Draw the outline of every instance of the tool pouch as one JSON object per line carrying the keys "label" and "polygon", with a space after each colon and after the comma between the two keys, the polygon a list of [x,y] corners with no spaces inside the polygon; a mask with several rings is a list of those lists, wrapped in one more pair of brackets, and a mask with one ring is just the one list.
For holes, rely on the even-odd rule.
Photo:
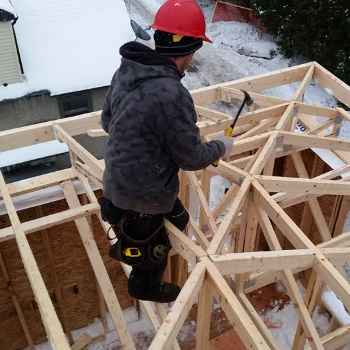
{"label": "tool pouch", "polygon": [[124,217],[118,225],[119,231],[118,229],[117,235],[118,241],[110,247],[109,256],[130,266],[145,270],[153,270],[165,265],[167,261],[167,257],[171,247],[171,245],[163,223],[146,239],[140,240],[132,238],[126,233],[127,217]]}

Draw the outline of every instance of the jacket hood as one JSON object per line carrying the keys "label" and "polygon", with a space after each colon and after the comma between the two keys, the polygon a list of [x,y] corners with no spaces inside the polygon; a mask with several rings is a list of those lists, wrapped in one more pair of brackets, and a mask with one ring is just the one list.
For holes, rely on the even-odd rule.
{"label": "jacket hood", "polygon": [[120,53],[122,57],[122,62],[115,76],[116,82],[119,86],[121,95],[134,89],[139,86],[142,82],[147,80],[167,77],[179,80],[183,77],[178,71],[176,65],[169,58],[159,55],[157,52],[142,44],[137,42],[128,42],[120,48]]}

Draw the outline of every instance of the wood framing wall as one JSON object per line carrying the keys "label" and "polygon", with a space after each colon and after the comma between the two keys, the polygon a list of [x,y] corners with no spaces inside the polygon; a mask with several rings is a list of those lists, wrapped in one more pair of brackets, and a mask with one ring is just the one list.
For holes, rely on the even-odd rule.
{"label": "wood framing wall", "polygon": [[[73,222],[69,222],[28,235],[28,240],[35,257],[56,310],[60,317],[66,331],[77,329],[94,322],[95,318],[102,318],[97,284],[91,266],[76,228]],[[20,323],[15,303],[19,305],[22,311],[34,343],[38,344],[46,340],[46,334],[41,322],[39,310],[24,269],[15,240],[0,241],[0,264],[2,268],[0,275],[0,349],[16,350],[25,348],[27,344],[26,338]],[[127,293],[126,277],[119,263],[109,257],[108,252],[109,243],[98,221],[93,217],[94,235],[106,267],[123,309],[132,306],[133,302]],[[20,217],[23,222],[59,212],[68,208],[66,203],[63,200],[32,208],[20,212]],[[0,229],[9,225],[9,219],[3,215],[0,219]],[[8,278],[5,277],[3,269],[7,271]],[[14,304],[14,295],[17,300]]]}
{"label": "wood framing wall", "polygon": [[[214,297],[218,301],[227,318],[248,349],[280,349],[279,345],[247,297],[249,292],[278,281],[284,285],[298,312],[299,322],[292,349],[299,350],[306,346],[312,349],[336,349],[348,343],[350,328],[337,325],[331,333],[321,337],[312,319],[312,314],[325,288],[331,288],[345,306],[350,310],[350,284],[343,268],[350,256],[350,232],[342,232],[342,225],[348,208],[347,199],[350,195],[350,141],[336,138],[341,121],[350,121],[350,114],[342,108],[332,108],[305,103],[303,95],[312,81],[331,92],[340,101],[350,108],[350,87],[315,62],[204,88],[192,92],[198,116],[198,126],[204,139],[210,139],[230,125],[232,115],[219,109],[220,101],[232,106],[243,97],[242,89],[247,89],[254,101],[252,108],[241,116],[235,130],[235,144],[231,155],[214,166],[195,172],[180,172],[181,187],[180,196],[192,216],[185,235],[165,220],[165,224],[173,247],[173,255],[167,277],[183,286],[180,294],[169,310],[163,305],[141,302],[141,308],[157,331],[149,350],[181,349],[176,337],[194,304],[198,306],[196,342],[196,350],[208,349],[210,321]],[[94,238],[95,227],[91,223],[91,218],[96,217],[106,235],[110,226],[101,219],[96,196],[91,185],[101,186],[104,164],[85,149],[73,136],[83,134],[95,137],[107,136],[99,125],[100,113],[93,113],[75,118],[40,124],[0,133],[0,150],[10,149],[54,139],[66,143],[70,150],[71,168],[55,174],[49,174],[20,183],[6,184],[0,172],[0,192],[12,225],[0,230],[0,239],[15,241],[38,308],[47,337],[55,350],[71,350],[72,341],[64,333],[64,316],[56,312],[45,272],[40,270],[40,255],[31,249],[29,232],[38,237],[38,232],[70,222],[74,223],[98,285],[100,298],[109,312],[123,348],[134,350],[135,346],[122,311],[119,295],[120,284],[112,284],[104,259],[99,250],[99,241]],[[58,213],[46,215],[40,219],[25,221],[18,215],[13,200],[15,196],[58,185],[68,205]],[[229,181],[230,186],[214,209],[209,206],[210,178],[218,174]],[[316,160],[310,160],[310,149],[325,149],[344,163],[332,171]],[[288,101],[266,94],[266,90],[291,83],[299,83]],[[300,272],[304,272],[306,291],[303,296],[297,284]],[[86,197],[85,201],[79,200],[74,182],[83,187]],[[33,342],[31,332],[22,324],[23,332],[29,345]],[[196,219],[192,196],[196,197],[199,204],[199,220]],[[303,134],[295,130],[298,123],[303,123]],[[130,267],[122,265],[125,274],[129,275]],[[256,250],[263,241],[265,250]]]}

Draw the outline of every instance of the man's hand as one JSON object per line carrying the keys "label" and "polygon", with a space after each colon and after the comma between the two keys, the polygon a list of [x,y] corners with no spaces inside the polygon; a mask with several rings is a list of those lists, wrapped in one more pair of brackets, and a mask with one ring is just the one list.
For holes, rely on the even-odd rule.
{"label": "man's hand", "polygon": [[233,147],[234,142],[234,138],[226,136],[223,134],[219,134],[215,139],[224,143],[225,147],[225,153],[223,157],[224,158],[226,159],[227,158],[231,155]]}

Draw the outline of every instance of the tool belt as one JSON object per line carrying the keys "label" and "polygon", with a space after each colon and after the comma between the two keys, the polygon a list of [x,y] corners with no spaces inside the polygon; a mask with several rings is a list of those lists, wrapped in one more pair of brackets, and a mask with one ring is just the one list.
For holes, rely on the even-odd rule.
{"label": "tool belt", "polygon": [[130,237],[126,232],[125,228],[128,217],[123,217],[117,228],[115,229],[118,241],[111,246],[109,253],[110,257],[129,265],[135,267],[146,270],[152,270],[158,268],[163,265],[166,265],[168,254],[171,248],[170,242],[163,223],[147,238],[142,240],[138,240]]}
{"label": "tool belt", "polygon": [[116,237],[107,237],[111,240],[119,239],[110,248],[109,254],[112,258],[131,266],[146,270],[152,270],[157,269],[161,266],[165,266],[167,262],[167,257],[170,250],[171,246],[167,233],[164,226],[162,215],[152,216],[125,210],[115,207],[112,202],[105,198],[101,198],[100,201],[102,218],[110,223],[115,233]]}

